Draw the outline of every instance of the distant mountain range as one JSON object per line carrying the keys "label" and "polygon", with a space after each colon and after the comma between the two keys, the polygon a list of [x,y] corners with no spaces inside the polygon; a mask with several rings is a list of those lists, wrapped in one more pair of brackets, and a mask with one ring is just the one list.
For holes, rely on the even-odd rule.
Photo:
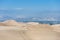
{"label": "distant mountain range", "polygon": [[2,16],[4,17],[0,17],[0,21],[9,20],[10,19],[18,21],[60,21],[58,18],[54,18],[52,17],[53,18],[47,17],[43,18],[39,17],[31,17],[27,18],[29,17],[24,18],[20,17],[16,17],[6,16]]}

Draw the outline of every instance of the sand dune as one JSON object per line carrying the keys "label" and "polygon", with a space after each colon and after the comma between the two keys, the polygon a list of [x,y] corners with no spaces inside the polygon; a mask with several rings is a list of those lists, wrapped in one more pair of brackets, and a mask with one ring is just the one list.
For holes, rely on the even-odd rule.
{"label": "sand dune", "polygon": [[20,24],[14,20],[7,20],[2,23],[6,24],[8,26],[15,26]]}
{"label": "sand dune", "polygon": [[60,25],[53,25],[45,24],[41,24],[33,22],[24,23],[13,21],[15,20],[7,20],[9,21],[2,22],[0,26],[0,40],[60,40],[60,26],[59,28]]}
{"label": "sand dune", "polygon": [[18,22],[14,21],[16,20],[7,20],[1,23],[5,24],[7,26],[24,26],[26,24],[21,22],[22,23]]}
{"label": "sand dune", "polygon": [[40,23],[36,22],[29,22],[26,24],[34,25],[38,25]]}
{"label": "sand dune", "polygon": [[60,24],[56,24],[51,26],[53,29],[53,31],[60,32]]}
{"label": "sand dune", "polygon": [[[9,31],[7,27],[6,29],[4,28],[5,30],[0,30],[0,40],[60,40],[60,33],[57,32],[51,31],[50,30],[46,30],[46,28],[40,28],[40,30],[38,28],[34,28],[35,30],[30,30],[31,29],[23,30],[17,27],[18,29],[15,30],[15,27],[11,27],[11,28],[9,28]],[[14,30],[12,30],[13,28]],[[18,29],[20,29],[19,31]],[[2,28],[3,29],[3,28]]]}
{"label": "sand dune", "polygon": [[6,24],[2,23],[0,23],[0,26],[8,26]]}

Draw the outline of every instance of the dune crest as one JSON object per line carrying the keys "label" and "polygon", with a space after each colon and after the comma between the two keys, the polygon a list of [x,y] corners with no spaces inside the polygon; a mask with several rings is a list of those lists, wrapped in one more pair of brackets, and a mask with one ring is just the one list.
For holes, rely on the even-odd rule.
{"label": "dune crest", "polygon": [[38,25],[40,23],[36,22],[29,22],[26,24],[34,25]]}
{"label": "dune crest", "polygon": [[60,32],[60,24],[54,24],[56,25],[51,25],[51,26],[53,29],[53,31]]}
{"label": "dune crest", "polygon": [[5,24],[7,26],[21,26],[25,23],[21,23],[14,20],[7,20],[1,23]]}
{"label": "dune crest", "polygon": [[[60,40],[60,32],[59,31],[60,31],[60,29],[57,28],[60,28],[59,26],[60,26],[60,25],[59,26],[56,26],[56,25],[49,25],[49,24],[40,24],[36,22],[28,22],[28,23],[22,23],[22,22],[18,22],[14,20],[8,20],[0,23],[0,40]],[[58,29],[58,30],[57,29]]]}
{"label": "dune crest", "polygon": [[17,24],[19,23],[14,20],[7,20],[2,23],[5,23],[7,25],[12,26],[19,25]]}

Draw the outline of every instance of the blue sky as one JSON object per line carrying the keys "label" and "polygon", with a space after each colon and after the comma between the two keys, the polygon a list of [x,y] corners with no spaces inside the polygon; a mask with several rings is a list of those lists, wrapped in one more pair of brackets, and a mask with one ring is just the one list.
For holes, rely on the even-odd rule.
{"label": "blue sky", "polygon": [[22,17],[58,17],[59,19],[60,15],[60,0],[0,0],[0,16],[6,16],[19,17],[19,16]]}

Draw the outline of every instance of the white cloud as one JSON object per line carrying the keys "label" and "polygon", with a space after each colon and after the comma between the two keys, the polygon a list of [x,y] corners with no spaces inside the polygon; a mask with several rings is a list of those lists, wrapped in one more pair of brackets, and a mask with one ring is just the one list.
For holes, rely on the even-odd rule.
{"label": "white cloud", "polygon": [[45,17],[47,18],[32,18],[32,20],[36,20],[43,21],[57,21],[57,19],[56,18],[48,17],[49,18]]}
{"label": "white cloud", "polygon": [[22,15],[18,16],[20,15],[16,16],[16,18],[26,18],[26,17]]}
{"label": "white cloud", "polygon": [[16,10],[23,10],[23,8],[13,8]]}
{"label": "white cloud", "polygon": [[32,18],[32,20],[36,20],[38,18]]}
{"label": "white cloud", "polygon": [[55,18],[45,18],[42,20],[51,21],[57,21],[57,19]]}

